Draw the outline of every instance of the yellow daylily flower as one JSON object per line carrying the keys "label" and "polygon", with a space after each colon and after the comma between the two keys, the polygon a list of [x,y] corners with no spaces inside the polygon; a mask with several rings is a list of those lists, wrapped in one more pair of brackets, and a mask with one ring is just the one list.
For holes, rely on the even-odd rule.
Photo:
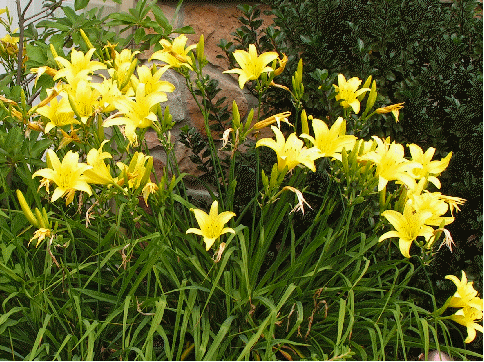
{"label": "yellow daylily flower", "polygon": [[70,106],[67,98],[63,97],[59,102],[56,97],[52,99],[49,104],[42,107],[37,108],[36,112],[49,120],[45,127],[45,133],[48,133],[51,129],[55,127],[59,127],[72,124],[79,124],[80,122],[75,119],[74,115],[75,115]]}
{"label": "yellow daylily flower", "polygon": [[91,83],[83,79],[77,82],[75,86],[69,85],[65,86],[62,91],[63,95],[66,95],[69,101],[69,105],[74,112],[80,119],[83,124],[87,123],[89,118],[95,114],[95,112],[102,108],[99,101],[101,94],[95,89],[91,87]]}
{"label": "yellow daylily flower", "polygon": [[[476,335],[476,330],[479,330],[482,334],[483,330],[483,326],[475,322],[481,321],[483,317],[482,306],[480,310],[470,306],[466,306],[459,310],[454,314],[450,318],[454,321],[466,327],[467,329],[467,338],[463,341],[466,343],[470,343],[475,339]],[[481,306],[482,304],[482,298],[481,300]]]}
{"label": "yellow daylily flower", "polygon": [[427,225],[432,226],[440,226],[443,221],[444,225],[448,225],[454,221],[454,217],[442,217],[448,211],[449,207],[447,203],[441,199],[439,194],[434,193],[425,192],[419,195],[411,195],[408,202],[411,202],[415,210],[419,212],[428,211],[432,213],[432,215],[426,222]]}
{"label": "yellow daylily flower", "polygon": [[431,161],[436,150],[435,148],[431,147],[424,153],[422,149],[418,145],[414,144],[410,144],[406,146],[408,146],[410,150],[412,157],[412,161],[418,162],[423,167],[410,170],[415,179],[427,178],[429,182],[433,183],[437,188],[441,189],[441,184],[437,177],[446,169],[449,163],[452,156],[452,151],[444,158],[439,161],[437,160]]}
{"label": "yellow daylily flower", "polygon": [[101,83],[91,83],[92,88],[96,90],[101,96],[98,102],[100,109],[103,113],[112,113],[115,109],[115,103],[118,99],[122,98],[122,93],[120,89],[119,91],[117,80],[112,78],[106,79],[105,77]]}
{"label": "yellow daylily flower", "polygon": [[91,60],[91,58],[96,49],[92,47],[85,55],[83,52],[72,49],[71,54],[71,61],[59,56],[55,57],[56,62],[64,67],[54,75],[54,80],[65,77],[69,84],[74,85],[81,79],[85,80],[90,78],[87,75],[101,69],[106,69],[106,65],[100,62]]}
{"label": "yellow daylily flower", "polygon": [[61,163],[55,152],[50,149],[47,152],[48,165],[50,164],[52,168],[46,168],[36,171],[32,176],[32,178],[40,176],[50,181],[54,182],[57,186],[52,196],[51,202],[54,202],[61,197],[66,196],[66,205],[70,204],[73,200],[75,190],[84,191],[89,195],[93,194],[90,186],[89,186],[83,173],[93,167],[84,163],[78,163],[79,154],[68,150]]}
{"label": "yellow daylily flower", "polygon": [[431,217],[432,213],[427,211],[421,212],[416,212],[409,202],[405,204],[403,215],[395,210],[387,210],[382,213],[382,216],[386,218],[395,229],[384,234],[379,238],[379,242],[392,237],[399,237],[399,247],[401,252],[404,257],[410,258],[410,254],[409,252],[413,241],[419,236],[423,236],[428,241],[433,235],[434,230],[429,226],[425,225],[426,220]]}
{"label": "yellow daylily flower", "polygon": [[473,288],[473,282],[468,282],[467,277],[464,271],[462,271],[462,276],[460,280],[454,275],[446,275],[445,279],[451,280],[456,286],[457,290],[451,298],[449,305],[450,307],[461,308],[468,306],[472,307],[481,311],[483,310],[482,298],[477,297],[478,292]]}
{"label": "yellow daylily flower", "polygon": [[153,156],[147,156],[140,152],[135,152],[128,166],[121,162],[117,162],[118,169],[120,167],[121,172],[118,178],[118,184],[122,186],[127,179],[129,189],[130,188],[135,190],[142,186],[145,186],[149,179],[152,170],[153,164]]}
{"label": "yellow daylily flower", "polygon": [[105,164],[104,159],[113,157],[109,152],[102,151],[103,145],[109,141],[105,140],[102,143],[99,149],[91,149],[87,155],[87,164],[93,167],[89,169],[84,172],[87,182],[94,184],[99,184],[104,185],[111,184],[115,182],[111,175],[109,167]]}
{"label": "yellow daylily flower", "polygon": [[103,124],[104,128],[115,125],[125,125],[124,134],[130,142],[130,144],[137,145],[137,139],[136,128],[148,128],[157,120],[157,116],[151,110],[154,105],[167,100],[166,94],[160,92],[148,94],[145,93],[145,83],[140,83],[136,90],[136,95],[134,100],[127,97],[119,98],[115,103],[116,107],[124,116],[107,119]]}
{"label": "yellow daylily flower", "polygon": [[191,45],[185,48],[188,39],[185,35],[181,35],[174,39],[172,43],[165,39],[161,39],[160,43],[163,47],[163,49],[155,52],[151,57],[150,60],[154,59],[162,61],[175,68],[179,68],[184,66],[193,71],[193,66],[191,58],[188,54],[191,50],[197,47],[197,44]]}
{"label": "yellow daylily flower", "polygon": [[316,147],[324,154],[324,157],[331,157],[341,161],[342,159],[341,153],[344,147],[349,152],[354,146],[357,140],[356,136],[350,135],[346,135],[346,120],[339,116],[335,123],[329,129],[325,122],[319,119],[313,118],[312,123],[315,137],[305,134],[301,134],[301,138],[309,139],[313,144]]}
{"label": "yellow daylily flower", "polygon": [[338,86],[333,85],[337,93],[335,98],[338,102],[341,100],[341,105],[343,108],[347,108],[351,107],[356,114],[358,114],[360,110],[360,102],[357,97],[371,89],[369,88],[364,88],[358,89],[362,81],[358,77],[353,77],[347,81],[343,74],[338,74]]}
{"label": "yellow daylily flower", "polygon": [[125,95],[131,88],[130,80],[133,73],[138,62],[136,56],[140,52],[138,51],[133,52],[129,49],[124,49],[119,53],[113,49],[111,53],[113,58],[114,58],[113,67],[108,70],[110,77],[115,80],[119,88]]}
{"label": "yellow daylily flower", "polygon": [[222,235],[226,233],[231,233],[235,234],[235,231],[231,228],[223,226],[233,217],[237,215],[230,211],[226,211],[219,214],[218,211],[218,201],[214,200],[212,204],[209,214],[199,209],[189,209],[194,212],[195,217],[199,225],[200,229],[192,228],[188,229],[185,233],[193,233],[204,237],[204,240],[206,247],[207,252],[217,239]]}
{"label": "yellow daylily flower", "polygon": [[395,104],[384,107],[378,108],[374,111],[379,114],[392,113],[396,120],[396,122],[399,122],[399,118],[398,120],[399,114],[399,110],[404,107],[403,106],[404,102],[396,104]]}
{"label": "yellow daylily flower", "polygon": [[316,171],[314,161],[324,155],[315,147],[308,149],[304,146],[304,142],[297,137],[295,133],[290,134],[286,140],[281,131],[276,126],[271,126],[272,129],[276,136],[276,140],[265,138],[258,141],[257,140],[256,147],[265,146],[271,148],[276,152],[278,160],[278,168],[279,172],[283,171],[286,166],[288,167],[288,171],[290,171],[300,163],[306,166],[314,172]]}
{"label": "yellow daylily flower", "polygon": [[175,90],[175,86],[169,82],[161,80],[161,76],[169,69],[169,66],[165,66],[159,69],[152,73],[151,69],[145,66],[137,67],[137,73],[138,77],[132,75],[131,78],[132,88],[137,89],[140,83],[145,84],[145,91],[146,95],[154,93],[160,93],[161,96],[166,96],[166,92],[172,92]]}
{"label": "yellow daylily flower", "polygon": [[269,63],[278,58],[278,53],[274,52],[266,52],[258,56],[256,48],[254,44],[250,44],[248,52],[241,50],[237,50],[232,54],[242,69],[234,69],[225,71],[222,73],[234,73],[239,74],[239,85],[242,90],[247,81],[258,79],[263,72],[271,72],[275,70],[268,66]]}
{"label": "yellow daylily flower", "polygon": [[413,162],[409,161],[404,158],[404,150],[403,146],[394,142],[389,145],[389,138],[383,141],[378,136],[372,136],[378,145],[376,150],[359,157],[359,160],[368,160],[373,162],[377,165],[376,174],[379,178],[378,192],[379,191],[383,190],[388,182],[392,180],[397,180],[401,182],[411,189],[416,188],[416,183],[414,178],[410,171],[418,167],[422,168],[422,165],[417,162]]}

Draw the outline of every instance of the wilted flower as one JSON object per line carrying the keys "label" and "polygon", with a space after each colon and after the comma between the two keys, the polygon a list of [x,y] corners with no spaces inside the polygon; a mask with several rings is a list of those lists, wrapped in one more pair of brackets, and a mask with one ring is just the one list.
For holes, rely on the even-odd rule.
{"label": "wilted flower", "polygon": [[33,236],[29,241],[28,245],[30,245],[30,244],[33,240],[38,239],[36,244],[35,247],[38,247],[39,244],[47,237],[47,238],[52,236],[52,233],[50,229],[44,228],[39,228],[39,229],[35,231]]}
{"label": "wilted flower", "polygon": [[404,103],[397,103],[399,104],[395,104],[380,108],[378,108],[374,111],[379,114],[392,113],[396,120],[396,122],[399,122],[399,118],[398,120],[399,114],[399,110],[404,107],[403,106]]}

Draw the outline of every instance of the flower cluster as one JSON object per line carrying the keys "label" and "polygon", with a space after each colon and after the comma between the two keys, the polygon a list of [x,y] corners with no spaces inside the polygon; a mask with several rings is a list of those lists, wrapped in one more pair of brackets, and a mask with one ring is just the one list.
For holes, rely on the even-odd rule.
{"label": "flower cluster", "polygon": [[464,271],[462,271],[462,276],[460,280],[455,275],[448,275],[444,278],[451,280],[457,287],[455,294],[448,299],[443,308],[445,311],[445,307],[460,308],[457,312],[450,316],[450,319],[466,327],[467,329],[467,337],[464,342],[469,343],[475,339],[476,335],[476,330],[483,332],[483,325],[476,323],[482,320],[483,316],[483,299],[477,296],[478,292],[473,288],[473,282],[468,282],[467,277]]}

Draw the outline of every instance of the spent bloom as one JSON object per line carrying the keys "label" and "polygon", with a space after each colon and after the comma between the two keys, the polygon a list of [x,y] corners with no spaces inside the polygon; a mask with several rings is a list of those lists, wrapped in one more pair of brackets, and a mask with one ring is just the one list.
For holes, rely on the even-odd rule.
{"label": "spent bloom", "polygon": [[309,139],[313,144],[316,147],[323,153],[325,157],[332,157],[341,161],[342,158],[341,153],[344,147],[348,151],[352,149],[357,139],[354,135],[346,135],[346,121],[341,117],[339,117],[329,130],[328,127],[324,121],[314,118],[312,122],[315,137],[310,136],[302,133],[301,138]]}
{"label": "spent bloom", "polygon": [[286,140],[281,131],[276,126],[271,126],[272,129],[276,136],[276,140],[264,138],[256,142],[256,147],[263,146],[269,147],[276,152],[278,161],[278,171],[282,172],[287,165],[289,172],[300,163],[306,166],[314,172],[316,171],[314,161],[324,155],[315,147],[308,149],[304,146],[304,142],[297,137],[295,133],[290,134]]}
{"label": "spent bloom", "polygon": [[269,63],[278,58],[278,53],[274,52],[266,52],[258,56],[256,48],[254,44],[249,44],[249,51],[239,50],[234,51],[233,55],[242,69],[234,69],[222,72],[225,73],[234,73],[239,74],[239,85],[242,90],[247,81],[258,79],[262,73],[275,71],[272,67],[267,66]]}
{"label": "spent bloom", "polygon": [[213,244],[217,238],[226,233],[236,233],[232,228],[224,227],[229,220],[237,214],[230,211],[226,211],[219,214],[218,211],[218,201],[214,200],[212,204],[209,214],[199,209],[189,209],[194,212],[195,217],[199,225],[200,229],[192,228],[188,229],[185,233],[193,233],[204,237],[204,241],[206,245],[207,252]]}
{"label": "spent bloom", "polygon": [[50,238],[52,235],[52,233],[50,229],[44,228],[39,228],[39,229],[35,231],[33,236],[29,241],[28,246],[33,240],[37,239],[36,247],[46,238]]}
{"label": "spent bloom", "polygon": [[370,88],[364,88],[358,89],[362,81],[358,78],[354,77],[346,81],[344,75],[340,74],[338,76],[338,86],[333,85],[337,93],[336,97],[335,97],[337,101],[341,101],[341,105],[343,108],[347,108],[351,107],[356,114],[358,114],[360,110],[360,101],[357,99],[360,95],[370,90]]}
{"label": "spent bloom", "polygon": [[378,108],[374,111],[379,114],[392,113],[396,120],[396,122],[399,122],[399,118],[398,120],[399,114],[399,110],[404,107],[403,106],[404,103],[397,103],[399,104],[395,104],[384,107]]}
{"label": "spent bloom", "polygon": [[32,178],[40,176],[49,181],[50,182],[54,182],[57,186],[52,196],[51,202],[54,202],[61,197],[66,196],[66,205],[70,204],[73,200],[74,196],[76,190],[83,191],[89,195],[93,194],[91,188],[86,181],[86,177],[82,174],[93,166],[78,162],[79,154],[68,150],[61,163],[56,153],[50,149],[47,152],[47,163],[49,167],[36,171],[32,176]]}

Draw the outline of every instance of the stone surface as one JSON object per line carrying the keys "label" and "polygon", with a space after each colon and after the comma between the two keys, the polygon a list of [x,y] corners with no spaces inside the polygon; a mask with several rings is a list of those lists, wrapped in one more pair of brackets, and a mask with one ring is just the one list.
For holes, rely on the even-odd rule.
{"label": "stone surface", "polygon": [[[204,73],[219,81],[219,86],[221,90],[214,101],[218,100],[222,97],[227,97],[226,104],[231,113],[233,99],[237,103],[242,122],[244,123],[251,108],[257,108],[257,99],[245,89],[239,89],[237,75],[223,74],[222,72],[228,69],[228,62],[224,59],[217,58],[217,55],[225,55],[217,45],[222,38],[233,42],[233,37],[230,33],[243,25],[236,19],[243,14],[236,6],[241,2],[229,3],[220,2],[192,3],[184,3],[180,9],[177,18],[173,22],[177,2],[157,1],[166,17],[175,28],[189,25],[193,27],[195,34],[187,34],[188,40],[187,45],[196,44],[199,40],[200,34],[204,34],[205,42],[205,55],[209,63],[204,69]],[[194,127],[206,137],[203,116],[187,87],[184,78],[174,70],[170,69],[163,75],[162,79],[171,83],[175,86],[175,92],[167,94],[168,101],[162,104],[162,108],[169,106],[170,112],[176,124],[170,132],[176,158],[180,171],[192,175],[185,178],[186,183],[193,197],[211,200],[210,196],[198,180],[203,174],[190,159],[193,152],[179,141],[180,129],[186,125]],[[154,158],[154,170],[159,180],[167,163],[166,154],[154,130],[148,130],[145,136],[150,153]],[[142,53],[140,57],[141,63],[151,66],[149,58],[153,53],[153,48]],[[260,131],[257,137],[273,137],[272,132],[269,127]],[[222,148],[222,132],[213,135],[218,149]],[[261,14],[264,21],[263,26],[271,25],[272,21],[271,17]],[[219,152],[219,156],[225,157],[231,153],[226,149]],[[261,10],[269,8],[261,6]],[[158,60],[155,64],[162,64]],[[176,37],[178,33],[171,36]],[[254,119],[252,123],[258,121]]]}
{"label": "stone surface", "polygon": [[[241,2],[229,4],[224,3],[222,4],[186,4],[184,8],[183,25],[189,25],[193,27],[195,34],[187,35],[190,43],[198,43],[201,34],[204,34],[205,54],[208,61],[221,70],[227,70],[229,66],[228,60],[217,58],[217,54],[225,57],[225,53],[217,46],[222,38],[228,41],[233,41],[232,32],[243,25],[237,20],[243,13],[236,7]],[[261,17],[264,21],[263,26],[267,26],[272,24],[272,18],[261,13]],[[267,6],[261,6],[262,11],[270,8]]]}

